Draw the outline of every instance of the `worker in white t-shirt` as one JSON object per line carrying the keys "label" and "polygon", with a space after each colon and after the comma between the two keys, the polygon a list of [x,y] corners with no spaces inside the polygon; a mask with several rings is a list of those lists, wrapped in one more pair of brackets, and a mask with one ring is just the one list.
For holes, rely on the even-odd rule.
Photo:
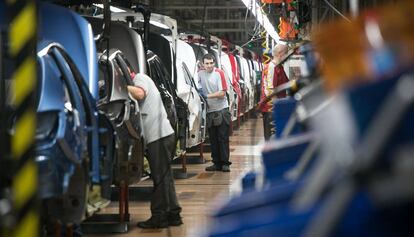
{"label": "worker in white t-shirt", "polygon": [[205,54],[202,59],[203,69],[198,72],[199,82],[202,95],[206,98],[208,106],[207,109],[207,125],[211,146],[211,153],[213,161],[213,165],[206,167],[205,171],[218,171],[229,172],[231,163],[229,160],[230,151],[229,150],[229,127],[231,119],[231,115],[229,111],[229,105],[226,94],[227,88],[227,84],[224,73],[221,69],[215,68],[215,57],[211,54]]}
{"label": "worker in white t-shirt", "polygon": [[166,228],[169,226],[178,226],[183,224],[180,214],[181,208],[178,202],[175,189],[173,175],[171,169],[171,163],[175,146],[175,135],[167,116],[159,91],[151,78],[144,74],[137,74],[133,81],[135,86],[128,86],[128,90],[133,97],[138,100],[142,117],[144,130],[143,134],[145,142],[147,145],[147,152],[148,160],[154,185],[153,194],[151,200],[151,218],[146,221],[138,222],[138,227],[151,229],[156,228]]}

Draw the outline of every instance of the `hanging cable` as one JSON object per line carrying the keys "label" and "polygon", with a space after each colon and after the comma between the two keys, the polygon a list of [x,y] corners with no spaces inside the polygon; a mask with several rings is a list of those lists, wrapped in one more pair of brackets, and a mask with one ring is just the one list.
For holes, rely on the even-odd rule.
{"label": "hanging cable", "polygon": [[328,0],[324,0],[325,3],[335,12],[347,21],[350,22],[352,21],[344,15],[331,4]]}
{"label": "hanging cable", "polygon": [[[247,20],[249,13],[249,11],[253,11],[253,10],[257,12],[257,8],[253,9],[253,0],[251,0],[249,6],[247,6],[244,23],[247,35],[251,35],[250,39],[240,47],[243,47],[248,44],[259,39],[260,39],[260,29],[260,25],[258,21],[255,22],[255,26],[253,27],[252,34],[248,33],[249,30],[247,29],[250,27],[247,27]],[[231,51],[234,52],[235,50]],[[257,38],[258,36],[259,38]]]}
{"label": "hanging cable", "polygon": [[[259,38],[253,38],[248,41],[247,42],[240,46],[242,48],[248,44],[250,43],[261,39],[261,37]],[[231,51],[232,53],[238,49],[233,49],[235,50]]]}
{"label": "hanging cable", "polygon": [[244,18],[245,27],[247,24],[247,18],[249,14],[250,10],[251,11],[252,6],[253,5],[249,4],[249,7],[246,8],[245,19]]}

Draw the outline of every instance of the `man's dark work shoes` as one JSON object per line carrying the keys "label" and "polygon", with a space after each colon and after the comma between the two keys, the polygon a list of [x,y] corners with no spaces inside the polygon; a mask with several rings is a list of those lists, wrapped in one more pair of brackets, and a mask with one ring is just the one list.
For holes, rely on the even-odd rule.
{"label": "man's dark work shoes", "polygon": [[169,226],[169,222],[164,218],[151,217],[151,218],[146,221],[140,222],[137,223],[137,226],[144,229],[153,229],[166,228]]}
{"label": "man's dark work shoes", "polygon": [[168,222],[169,226],[179,226],[183,224],[182,219],[182,217],[178,214],[170,214],[172,215],[168,215]]}
{"label": "man's dark work shoes", "polygon": [[207,167],[206,166],[205,171],[221,171],[222,169],[222,168],[216,165],[212,165]]}
{"label": "man's dark work shoes", "polygon": [[224,172],[230,172],[230,167],[227,165],[223,165],[221,170]]}

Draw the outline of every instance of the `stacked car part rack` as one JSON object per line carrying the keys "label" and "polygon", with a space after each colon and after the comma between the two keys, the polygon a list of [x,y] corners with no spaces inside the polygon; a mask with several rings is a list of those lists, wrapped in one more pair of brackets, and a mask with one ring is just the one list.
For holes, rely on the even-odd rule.
{"label": "stacked car part rack", "polygon": [[[412,121],[414,114],[413,33],[404,31],[403,36],[390,37],[391,29],[408,29],[407,19],[413,18],[408,9],[413,9],[414,5],[408,1],[397,6],[376,10],[376,21],[367,13],[351,23],[339,22],[329,24],[315,35],[315,46],[323,60],[332,59],[320,75],[315,65],[315,57],[309,54],[309,45],[303,48],[312,74],[276,89],[275,94],[280,90],[290,90],[295,97],[274,102],[274,121],[277,129],[275,138],[265,145],[262,152],[264,167],[264,181],[262,187],[251,185],[252,173],[244,178],[246,189],[241,195],[230,200],[213,215],[214,219],[209,236],[411,236],[413,231],[409,220],[413,219],[414,193],[410,184],[414,167],[411,152],[413,148],[414,132]],[[359,22],[375,25],[381,32],[384,48],[370,48],[373,40]],[[334,28],[343,30],[341,34],[346,35],[349,28],[364,35],[352,43],[346,38],[334,41],[327,37]],[[343,53],[367,38],[372,41],[347,54]],[[365,51],[371,55],[368,61],[363,61]],[[401,43],[405,51],[394,47]],[[341,48],[340,54],[334,54],[337,48]],[[388,14],[391,9],[399,14]]]}

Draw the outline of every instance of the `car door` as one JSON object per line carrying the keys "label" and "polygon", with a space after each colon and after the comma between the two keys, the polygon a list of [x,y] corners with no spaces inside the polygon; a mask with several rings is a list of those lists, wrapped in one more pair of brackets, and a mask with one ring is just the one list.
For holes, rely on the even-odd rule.
{"label": "car door", "polygon": [[147,56],[148,60],[148,69],[150,76],[159,90],[164,106],[166,110],[169,121],[175,132],[177,132],[177,126],[178,120],[175,107],[175,103],[171,89],[165,78],[169,75],[166,73],[166,69],[162,69],[163,65],[161,63],[160,59],[156,55],[151,52],[149,52]]}
{"label": "car door", "polygon": [[[206,101],[199,95],[195,81],[185,63],[183,62],[181,66],[184,76],[186,82],[191,88],[191,96],[194,97],[193,101],[187,103],[189,108],[190,113],[189,120],[189,128],[187,134],[188,141],[187,143],[187,147],[191,147],[197,145],[201,143],[205,140],[206,126],[206,112],[207,108],[206,105]],[[191,109],[197,106],[201,106],[201,109]],[[190,96],[189,100],[192,98]],[[197,112],[197,114],[194,113]]]}
{"label": "car door", "polygon": [[35,155],[37,164],[39,168],[39,196],[43,199],[52,198],[56,198],[66,194],[69,187],[68,180],[70,180],[73,174],[74,167],[82,161],[86,156],[85,150],[87,150],[82,124],[83,119],[80,118],[79,107],[79,100],[75,97],[79,96],[67,81],[68,77],[64,74],[50,51],[46,48],[47,52],[38,57],[39,67],[39,78],[38,97],[36,113],[37,117],[36,135],[35,136],[36,142]]}
{"label": "car door", "polygon": [[236,55],[235,57],[236,61],[239,78],[239,83],[241,91],[242,97],[241,104],[239,107],[240,115],[243,115],[245,112],[248,105],[248,90],[245,81],[244,76],[244,72],[240,56]]}
{"label": "car door", "polygon": [[77,78],[69,65],[70,64],[61,53],[65,51],[57,46],[52,46],[48,53],[52,58],[57,67],[60,72],[60,78],[63,82],[64,98],[64,109],[66,116],[65,132],[64,139],[59,139],[60,146],[64,154],[67,151],[72,151],[79,155],[74,162],[66,172],[64,182],[68,185],[62,196],[57,196],[52,199],[45,199],[48,212],[48,217],[55,218],[65,223],[79,222],[84,216],[86,208],[87,192],[89,184],[89,173],[87,169],[89,161],[87,111],[85,100],[88,100],[82,93],[76,81],[81,79],[84,84],[83,78]]}
{"label": "car door", "polygon": [[[75,81],[74,75],[70,69],[69,65],[63,57],[58,49],[55,47],[50,50],[51,55],[54,59],[56,64],[61,72],[61,79],[64,84],[65,93],[68,97],[65,102],[65,109],[68,113],[69,120],[73,120],[72,126],[67,127],[67,129],[71,129],[72,132],[66,132],[67,136],[71,136],[71,138],[68,137],[67,140],[71,140],[74,142],[66,149],[73,149],[79,154],[88,152],[87,146],[83,144],[87,144],[88,138],[86,128],[86,110],[83,101],[84,99]],[[76,163],[81,163],[83,158],[81,154]]]}
{"label": "car door", "polygon": [[[99,113],[98,114],[97,102],[91,93],[89,88],[95,86],[87,83],[71,58],[62,48],[56,47],[54,51],[55,56],[62,62],[66,63],[68,70],[73,74],[73,83],[75,83],[81,95],[81,99],[84,106],[85,119],[86,119],[85,129],[88,135],[87,144],[88,144],[89,164],[91,180],[92,184],[100,184],[104,181],[109,179],[110,181],[112,174],[104,171],[109,169],[112,165],[112,157],[106,156],[102,157],[101,149],[105,149],[100,142],[100,137],[104,131],[100,131],[101,125],[100,123],[101,119]],[[108,128],[104,127],[109,137],[112,131],[108,131]],[[110,148],[113,145],[107,144]],[[102,175],[101,172],[105,172]]]}
{"label": "car door", "polygon": [[[129,94],[130,113],[129,120],[125,122],[129,132],[132,137],[139,140],[143,139],[143,124],[139,105],[138,101]],[[120,79],[122,80],[124,85],[134,85],[133,80],[136,73],[127,59],[122,53],[117,53],[115,59],[121,70],[123,75]]]}
{"label": "car door", "polygon": [[144,151],[143,141],[142,136],[141,125],[138,102],[132,100],[128,92],[127,86],[131,83],[130,78],[130,72],[123,70],[121,65],[123,64],[121,51],[113,49],[109,51],[109,59],[104,52],[100,57],[99,63],[100,77],[100,86],[99,90],[102,97],[99,104],[100,109],[110,120],[116,132],[116,144],[117,148],[115,152],[115,166],[114,179],[117,184],[124,181],[130,184],[140,181],[142,172]]}
{"label": "car door", "polygon": [[122,75],[123,77],[122,71],[119,66],[114,60],[113,54],[110,55],[108,60],[106,53],[100,54],[99,63],[99,92],[100,96],[98,104],[98,109],[104,113],[109,119],[113,124],[114,127],[120,135],[125,135],[123,130],[116,129],[123,126],[125,120],[129,115],[128,92],[126,86],[121,79]]}
{"label": "car door", "polygon": [[188,105],[177,95],[176,88],[173,83],[172,78],[167,69],[163,63],[160,58],[156,58],[156,66],[161,74],[162,83],[171,95],[174,104],[173,109],[175,111],[176,121],[176,138],[178,139],[179,143],[180,152],[183,152],[186,148],[186,132],[188,129],[188,115],[189,117]]}

